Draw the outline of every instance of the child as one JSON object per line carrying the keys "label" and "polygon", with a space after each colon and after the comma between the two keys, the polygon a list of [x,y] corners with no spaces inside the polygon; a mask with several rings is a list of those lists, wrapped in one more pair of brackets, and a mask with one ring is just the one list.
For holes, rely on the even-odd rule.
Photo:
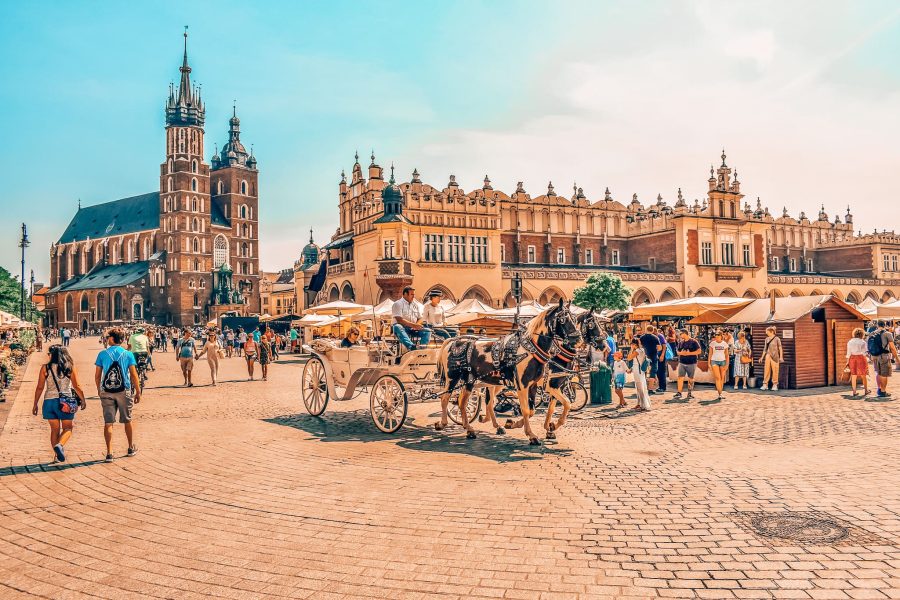
{"label": "child", "polygon": [[617,351],[614,355],[613,372],[615,393],[619,400],[618,408],[627,408],[627,404],[624,398],[623,391],[626,379],[626,374],[628,370],[627,364],[623,359],[622,353]]}

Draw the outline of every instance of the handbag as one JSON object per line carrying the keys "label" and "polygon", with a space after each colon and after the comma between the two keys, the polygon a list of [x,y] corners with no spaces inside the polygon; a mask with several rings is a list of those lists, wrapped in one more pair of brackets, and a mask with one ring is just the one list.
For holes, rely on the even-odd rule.
{"label": "handbag", "polygon": [[65,414],[71,414],[73,417],[80,407],[78,399],[74,396],[62,393],[55,375],[49,365],[46,369],[50,374],[58,393],[58,399],[61,412]]}
{"label": "handbag", "polygon": [[675,356],[671,345],[667,343],[665,346],[666,347],[665,354],[665,361],[674,360]]}
{"label": "handbag", "polygon": [[740,359],[740,364],[752,364],[752,357],[748,349],[744,348],[741,352]]}

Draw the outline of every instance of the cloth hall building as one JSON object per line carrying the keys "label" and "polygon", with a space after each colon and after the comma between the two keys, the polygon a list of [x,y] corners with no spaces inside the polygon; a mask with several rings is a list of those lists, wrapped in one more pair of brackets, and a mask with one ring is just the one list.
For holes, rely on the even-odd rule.
{"label": "cloth hall building", "polygon": [[773,213],[758,200],[746,203],[737,171],[728,166],[723,150],[720,167],[711,167],[703,200],[687,201],[679,188],[674,204],[667,203],[661,195],[646,205],[634,195],[624,204],[609,191],[593,200],[576,186],[568,198],[549,185],[546,192],[532,197],[521,184],[510,194],[494,189],[486,175],[482,188],[465,192],[451,175],[447,184],[438,188],[423,182],[416,170],[408,182],[396,183],[393,172],[387,182],[373,155],[365,176],[357,155],[349,180],[342,174],[338,192],[339,229],[323,249],[327,262],[327,281],[318,296],[303,294],[319,267],[318,248],[310,242],[294,267],[297,298],[306,298],[306,304],[339,299],[370,303],[397,297],[404,285],[415,285],[419,296],[435,288],[454,301],[473,297],[497,307],[514,305],[509,284],[514,273],[522,274],[525,299],[546,303],[561,298],[568,299],[592,272],[615,272],[633,289],[633,304],[699,296],[795,296],[833,293],[842,299],[857,303],[868,297],[881,301],[895,298],[900,290],[900,235],[889,233],[855,234],[851,212],[832,218],[822,208],[814,218]]}
{"label": "cloth hall building", "polygon": [[50,252],[51,280],[47,298],[48,324],[85,330],[130,321],[142,321],[180,326],[204,323],[222,313],[232,311],[242,315],[259,311],[258,216],[258,172],[256,158],[244,148],[240,138],[240,121],[234,113],[228,124],[227,141],[208,164],[205,159],[205,106],[198,88],[191,84],[185,32],[185,46],[178,87],[171,86],[165,108],[166,155],[159,172],[159,190],[79,209]]}

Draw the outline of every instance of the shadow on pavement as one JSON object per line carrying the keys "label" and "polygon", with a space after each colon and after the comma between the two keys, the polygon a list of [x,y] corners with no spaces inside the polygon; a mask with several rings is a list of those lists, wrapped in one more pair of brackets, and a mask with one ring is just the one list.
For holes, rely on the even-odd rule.
{"label": "shadow on pavement", "polygon": [[[479,436],[474,440],[468,440],[463,436],[464,431],[460,426],[452,425],[439,433],[430,426],[418,426],[409,419],[405,425],[394,434],[386,434],[376,430],[366,410],[359,410],[344,413],[331,413],[326,417],[315,417],[306,414],[288,415],[264,419],[268,423],[290,427],[303,431],[324,442],[374,442],[392,440],[402,448],[419,451],[463,454],[492,460],[498,463],[506,463],[541,459],[544,455],[568,456],[572,450],[547,446],[530,446],[521,430],[515,430],[502,437],[488,431],[476,430]],[[535,433],[543,433],[543,429],[535,428]]]}
{"label": "shadow on pavement", "polygon": [[93,465],[105,462],[99,459],[89,461],[58,463],[37,463],[25,465],[15,465],[0,468],[0,477],[46,472],[51,472]]}

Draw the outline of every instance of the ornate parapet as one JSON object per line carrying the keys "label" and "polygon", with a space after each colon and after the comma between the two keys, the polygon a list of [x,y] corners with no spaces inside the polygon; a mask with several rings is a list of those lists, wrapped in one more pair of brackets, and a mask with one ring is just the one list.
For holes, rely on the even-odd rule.
{"label": "ornate parapet", "polygon": [[861,286],[900,286],[900,279],[877,279],[869,278],[837,277],[825,275],[794,274],[786,275],[777,275],[769,274],[767,280],[769,284],[798,285],[806,284],[809,285],[842,286],[854,285]]}
{"label": "ornate parapet", "polygon": [[682,274],[672,273],[638,272],[591,269],[555,269],[503,267],[501,276],[505,279],[511,279],[514,273],[520,273],[524,279],[567,280],[583,281],[592,274],[599,273],[607,273],[618,276],[624,281],[635,282],[682,282]]}

